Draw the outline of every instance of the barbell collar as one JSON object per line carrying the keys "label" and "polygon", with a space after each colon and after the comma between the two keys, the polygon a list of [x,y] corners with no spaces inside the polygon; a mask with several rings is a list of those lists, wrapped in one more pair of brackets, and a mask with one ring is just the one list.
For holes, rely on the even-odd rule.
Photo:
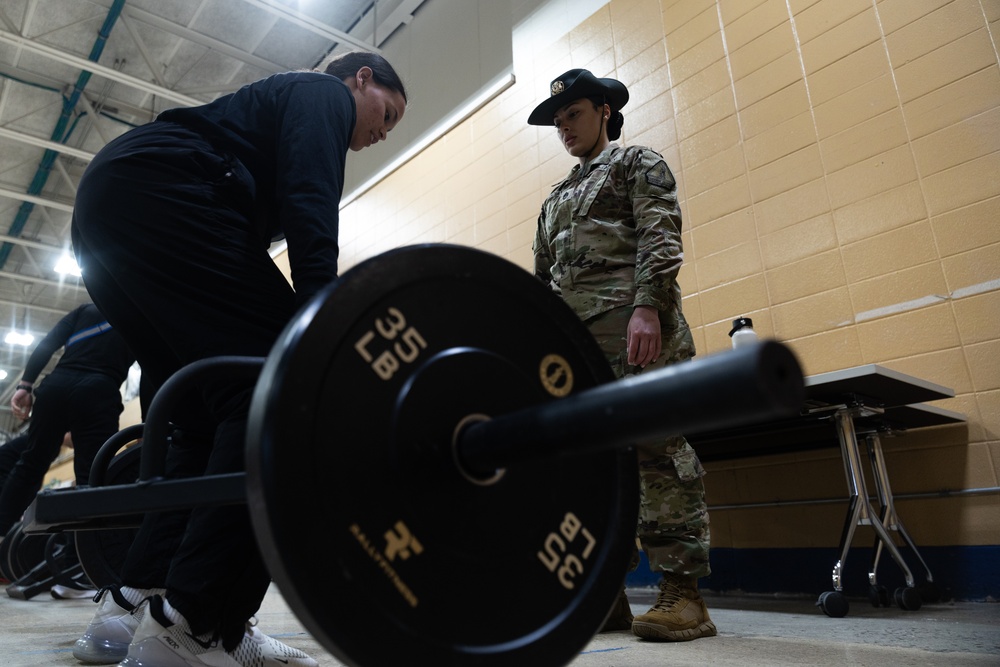
{"label": "barbell collar", "polygon": [[668,436],[746,425],[797,413],[804,403],[804,378],[792,350],[774,340],[677,364],[589,389],[551,402],[468,424],[456,434],[456,457],[462,470],[475,478],[492,479],[498,471],[512,465],[551,456],[576,454],[613,449]]}

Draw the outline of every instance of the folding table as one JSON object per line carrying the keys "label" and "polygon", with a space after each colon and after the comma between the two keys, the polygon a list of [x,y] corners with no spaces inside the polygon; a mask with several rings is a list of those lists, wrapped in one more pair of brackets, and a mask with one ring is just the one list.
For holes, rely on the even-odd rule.
{"label": "folding table", "polygon": [[[876,533],[876,548],[869,571],[870,599],[877,606],[890,604],[888,591],[878,584],[876,571],[883,547],[904,572],[906,587],[895,590],[894,601],[903,609],[918,610],[923,599],[914,584],[914,576],[889,533],[896,531],[911,549],[925,570],[925,596],[933,597],[933,576],[896,512],[880,437],[899,434],[910,429],[965,422],[962,414],[923,403],[955,396],[952,389],[875,364],[870,364],[806,377],[806,402],[799,416],[751,426],[692,435],[688,438],[704,462],[835,446],[839,442],[848,489],[848,507],[839,547],[839,555],[832,572],[833,591],[822,592],[817,603],[828,616],[846,616],[849,606],[842,592],[842,575],[848,552],[857,526],[870,525]],[[864,474],[860,442],[863,437],[866,446],[879,508],[872,505]]]}

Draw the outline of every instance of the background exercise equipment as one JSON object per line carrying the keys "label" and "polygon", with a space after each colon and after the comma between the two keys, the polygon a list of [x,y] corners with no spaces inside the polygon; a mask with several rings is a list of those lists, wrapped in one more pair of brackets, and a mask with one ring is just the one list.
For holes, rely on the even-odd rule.
{"label": "background exercise equipment", "polygon": [[[284,597],[309,631],[346,664],[555,665],[568,663],[597,631],[621,587],[628,566],[637,516],[638,475],[631,443],[668,434],[729,426],[795,413],[802,405],[803,377],[791,351],[770,341],[618,381],[588,331],[561,299],[524,270],[492,254],[458,246],[430,245],[396,249],[354,267],[304,306],[282,334],[266,360],[223,358],[186,367],[161,389],[149,410],[139,484],[40,494],[30,513],[31,531],[105,527],[129,513],[224,503],[248,502],[261,550]],[[152,433],[167,430],[158,410],[184,382],[220,368],[253,376],[259,371],[248,427],[247,474],[158,481],[167,440]],[[467,595],[470,582],[500,592],[473,614],[454,614],[455,596]],[[374,627],[383,641],[369,641]]]}
{"label": "background exercise equipment", "polygon": [[[137,531],[130,527],[75,531],[75,546],[80,565],[96,589],[120,585],[120,571],[132,541]],[[90,483],[92,487],[136,483],[139,478],[141,450],[140,445],[132,445],[125,449],[121,447],[141,437],[142,425],[125,428],[107,441],[99,451],[92,464]]]}

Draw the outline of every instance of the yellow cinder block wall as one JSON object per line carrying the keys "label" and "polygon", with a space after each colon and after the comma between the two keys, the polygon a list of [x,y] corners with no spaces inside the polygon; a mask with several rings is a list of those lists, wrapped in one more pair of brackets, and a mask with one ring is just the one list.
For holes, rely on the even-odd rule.
{"label": "yellow cinder block wall", "polygon": [[[631,91],[621,143],[649,145],[664,155],[679,181],[687,262],[680,274],[685,310],[701,354],[727,349],[731,318],[751,315],[759,333],[789,343],[809,374],[875,363],[954,388],[957,396],[939,404],[967,416],[968,426],[927,429],[884,441],[895,494],[997,487],[1000,474],[1000,24],[1000,3],[993,0],[614,0],[538,53],[514,52],[516,84],[341,212],[342,269],[392,247],[422,242],[460,243],[494,252],[530,270],[536,217],[547,191],[574,165],[551,129],[526,126],[527,113],[546,95],[550,79],[574,66],[623,80]],[[846,496],[838,450],[712,464],[706,481],[710,505]],[[844,514],[843,504],[717,511],[712,514],[714,547],[836,546]],[[947,498],[902,499],[896,506],[912,537],[921,545],[1000,545],[1000,496],[970,493]],[[859,539],[870,545],[871,533],[859,528]]]}

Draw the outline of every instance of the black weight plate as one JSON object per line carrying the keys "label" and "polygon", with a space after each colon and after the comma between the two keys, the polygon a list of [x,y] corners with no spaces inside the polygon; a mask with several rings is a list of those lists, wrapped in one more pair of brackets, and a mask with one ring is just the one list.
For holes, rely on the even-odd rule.
{"label": "black weight plate", "polygon": [[0,542],[0,576],[10,582],[14,581],[9,566],[9,558],[10,548],[13,542],[13,537],[20,531],[20,522],[16,522],[11,527],[7,533]]}
{"label": "black weight plate", "polygon": [[43,534],[25,534],[22,529],[15,537],[11,546],[9,557],[10,571],[13,576],[12,581],[19,580],[30,572],[38,565],[46,560],[46,545],[50,536]]}
{"label": "black weight plate", "polygon": [[73,545],[72,534],[60,533],[54,533],[56,534],[46,535],[43,558],[47,563],[50,570],[54,572],[59,572],[68,565],[75,564],[76,560],[75,548]]}
{"label": "black weight plate", "polygon": [[[75,532],[75,545],[80,564],[87,577],[96,588],[120,585],[120,571],[137,530],[134,527],[102,530],[83,530]],[[111,459],[103,479],[103,485],[115,485],[133,483],[138,480],[140,468],[141,445],[134,445],[118,453]]]}
{"label": "black weight plate", "polygon": [[5,538],[6,548],[6,573],[8,578],[13,582],[20,578],[23,573],[20,569],[17,553],[18,548],[21,541],[24,537],[21,522],[17,521],[12,527]]}
{"label": "black weight plate", "polygon": [[558,665],[571,661],[598,629],[619,592],[629,563],[636,525],[638,489],[634,451],[624,449],[585,456],[568,455],[511,466],[493,483],[466,477],[453,462],[452,436],[462,419],[502,414],[613,380],[609,366],[587,330],[563,302],[527,272],[493,255],[460,246],[403,247],[358,265],[310,302],[288,327],[267,360],[255,392],[248,430],[248,500],[262,550],[278,587],[304,625],[329,650],[349,665]]}

